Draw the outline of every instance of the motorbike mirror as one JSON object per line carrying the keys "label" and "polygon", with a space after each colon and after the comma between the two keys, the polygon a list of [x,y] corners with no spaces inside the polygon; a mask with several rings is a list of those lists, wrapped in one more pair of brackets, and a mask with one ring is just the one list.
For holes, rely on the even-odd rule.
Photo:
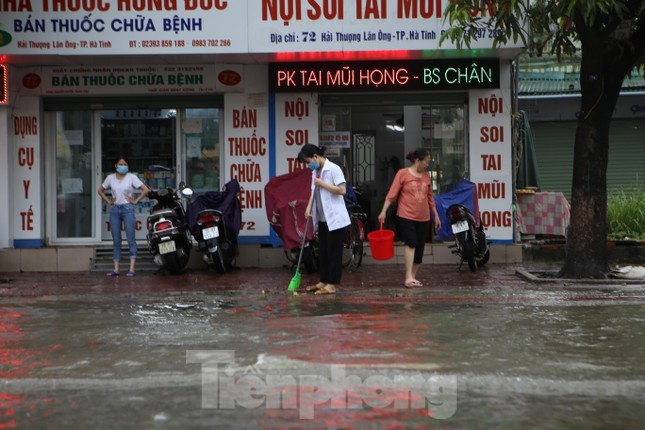
{"label": "motorbike mirror", "polygon": [[192,197],[194,193],[192,189],[188,187],[186,187],[181,190],[182,195],[187,198],[191,198]]}

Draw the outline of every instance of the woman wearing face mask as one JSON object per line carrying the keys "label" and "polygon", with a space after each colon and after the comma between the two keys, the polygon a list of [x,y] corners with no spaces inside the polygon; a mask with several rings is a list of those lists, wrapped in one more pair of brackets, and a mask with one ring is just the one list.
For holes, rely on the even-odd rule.
{"label": "woman wearing face mask", "polygon": [[[98,189],[98,193],[105,202],[111,206],[109,218],[111,235],[113,240],[113,252],[114,270],[107,275],[113,277],[119,275],[119,263],[121,256],[121,226],[124,225],[130,254],[130,266],[126,276],[136,276],[135,267],[137,252],[137,247],[135,233],[135,205],[148,194],[149,188],[135,175],[128,172],[128,160],[124,157],[120,156],[114,164],[116,172],[109,175]],[[141,193],[136,199],[132,199],[133,189],[141,189]],[[107,189],[111,189],[111,199],[105,193]]]}
{"label": "woman wearing face mask", "polygon": [[381,223],[385,220],[388,207],[394,202],[398,200],[397,213],[397,219],[398,234],[405,244],[404,256],[405,270],[405,277],[404,286],[408,288],[418,287],[424,285],[415,278],[423,258],[425,240],[431,220],[431,214],[434,221],[435,229],[440,229],[441,225],[435,205],[432,189],[431,179],[427,172],[430,162],[430,152],[423,147],[409,152],[407,159],[412,163],[409,167],[400,169],[396,174],[378,218]]}
{"label": "woman wearing face mask", "polygon": [[345,229],[350,223],[350,219],[343,197],[346,192],[346,180],[340,167],[324,157],[325,148],[310,144],[305,144],[297,157],[301,162],[305,162],[312,171],[311,195],[304,215],[308,218],[313,216],[314,229],[318,231],[320,278],[319,282],[306,288],[307,291],[312,291],[316,294],[334,294],[341,280],[342,268],[342,253]]}

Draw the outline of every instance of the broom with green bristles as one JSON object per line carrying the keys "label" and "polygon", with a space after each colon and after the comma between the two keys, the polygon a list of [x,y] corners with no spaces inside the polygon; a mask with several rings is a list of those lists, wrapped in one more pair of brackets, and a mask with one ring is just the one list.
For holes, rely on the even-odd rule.
{"label": "broom with green bristles", "polygon": [[304,249],[304,244],[306,239],[307,233],[310,217],[307,217],[306,223],[301,243],[301,247],[295,274],[289,283],[288,290],[292,292],[297,290],[301,283],[300,265]]}

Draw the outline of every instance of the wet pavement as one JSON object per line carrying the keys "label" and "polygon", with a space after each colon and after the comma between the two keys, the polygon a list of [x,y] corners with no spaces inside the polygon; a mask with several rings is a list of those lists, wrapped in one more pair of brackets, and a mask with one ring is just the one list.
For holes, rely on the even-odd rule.
{"label": "wet pavement", "polygon": [[[0,273],[0,428],[195,429],[207,428],[534,429],[640,429],[645,416],[645,281],[580,282],[547,280],[533,283],[522,266],[490,265],[473,273],[450,266],[422,266],[419,278],[426,285],[413,289],[403,288],[402,266],[366,266],[345,274],[337,295],[290,294],[286,289],[293,274],[285,269],[242,269],[222,276],[195,270],[178,276],[147,272],[134,277],[107,278],[104,273]],[[317,280],[315,275],[303,274],[302,287]],[[533,266],[531,273],[553,269]]]}

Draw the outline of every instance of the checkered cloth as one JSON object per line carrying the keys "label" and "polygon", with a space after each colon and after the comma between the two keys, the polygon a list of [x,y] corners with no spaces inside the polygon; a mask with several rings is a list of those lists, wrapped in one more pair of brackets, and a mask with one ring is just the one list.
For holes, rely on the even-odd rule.
{"label": "checkered cloth", "polygon": [[517,220],[522,234],[534,234],[566,236],[566,229],[569,224],[570,216],[570,206],[564,195],[559,192],[537,192],[534,194],[517,194]]}

